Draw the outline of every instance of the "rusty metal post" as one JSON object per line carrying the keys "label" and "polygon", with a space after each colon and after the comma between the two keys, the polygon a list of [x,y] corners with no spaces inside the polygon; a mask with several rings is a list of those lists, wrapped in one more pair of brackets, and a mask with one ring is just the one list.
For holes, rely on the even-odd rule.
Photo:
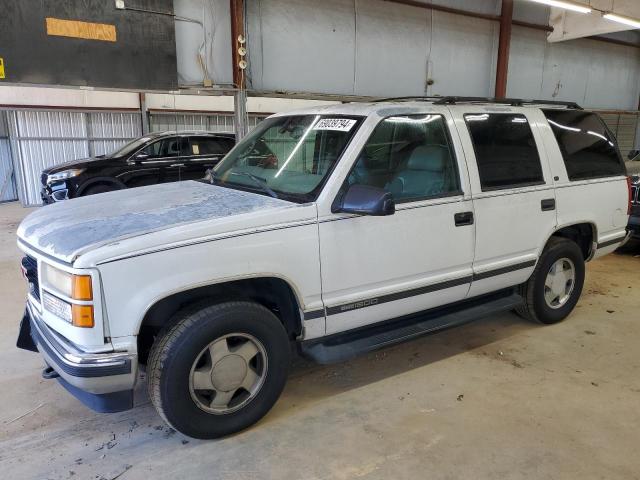
{"label": "rusty metal post", "polygon": [[505,98],[507,91],[508,68],[512,26],[513,14],[513,0],[502,0],[502,6],[500,20],[500,27],[498,53],[496,74],[495,95],[496,98]]}
{"label": "rusty metal post", "polygon": [[231,39],[233,70],[233,82],[236,89],[234,96],[234,128],[236,136],[236,141],[238,141],[246,135],[247,131],[248,119],[246,107],[246,51],[247,45],[245,31],[245,19],[244,0],[230,0],[231,34]]}

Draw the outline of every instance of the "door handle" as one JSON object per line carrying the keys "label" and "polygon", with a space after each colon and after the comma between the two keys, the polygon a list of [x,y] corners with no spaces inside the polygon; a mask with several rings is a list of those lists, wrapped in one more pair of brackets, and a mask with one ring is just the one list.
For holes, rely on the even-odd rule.
{"label": "door handle", "polygon": [[183,167],[186,165],[182,163],[177,163],[175,164],[171,164],[170,167]]}
{"label": "door handle", "polygon": [[459,212],[454,215],[455,226],[464,226],[473,225],[474,221],[474,216],[473,212]]}
{"label": "door handle", "polygon": [[545,199],[541,200],[541,210],[544,211],[551,211],[555,210],[556,206],[556,202],[553,198],[551,199]]}

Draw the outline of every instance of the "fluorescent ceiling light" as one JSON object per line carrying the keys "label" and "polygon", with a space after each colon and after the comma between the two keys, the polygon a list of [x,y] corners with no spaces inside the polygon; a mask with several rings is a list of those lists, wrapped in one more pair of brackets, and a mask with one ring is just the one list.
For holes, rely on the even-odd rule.
{"label": "fluorescent ceiling light", "polygon": [[530,0],[530,1],[555,7],[573,11],[586,14],[591,12],[593,10],[591,8],[585,5],[566,0]]}
{"label": "fluorescent ceiling light", "polygon": [[608,20],[624,24],[636,28],[640,28],[640,20],[635,19],[611,13],[607,13],[602,16]]}

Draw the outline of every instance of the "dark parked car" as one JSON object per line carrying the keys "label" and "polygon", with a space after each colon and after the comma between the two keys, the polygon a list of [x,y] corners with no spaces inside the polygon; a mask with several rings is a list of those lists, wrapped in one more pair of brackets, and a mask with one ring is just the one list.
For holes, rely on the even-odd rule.
{"label": "dark parked car", "polygon": [[111,154],[92,158],[76,160],[55,166],[43,171],[41,177],[42,188],[41,193],[42,199],[45,204],[77,197],[110,191],[153,184],[203,178],[207,170],[217,164],[235,144],[235,135],[228,133],[194,132],[172,132],[152,133],[132,141]]}

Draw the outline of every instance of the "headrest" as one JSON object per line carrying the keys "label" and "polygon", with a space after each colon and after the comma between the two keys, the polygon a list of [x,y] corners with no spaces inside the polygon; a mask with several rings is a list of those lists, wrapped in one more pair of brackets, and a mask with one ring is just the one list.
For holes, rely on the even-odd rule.
{"label": "headrest", "polygon": [[444,148],[439,146],[419,146],[414,149],[409,158],[407,165],[407,169],[414,170],[418,170],[434,172],[443,172],[445,164],[449,152]]}

